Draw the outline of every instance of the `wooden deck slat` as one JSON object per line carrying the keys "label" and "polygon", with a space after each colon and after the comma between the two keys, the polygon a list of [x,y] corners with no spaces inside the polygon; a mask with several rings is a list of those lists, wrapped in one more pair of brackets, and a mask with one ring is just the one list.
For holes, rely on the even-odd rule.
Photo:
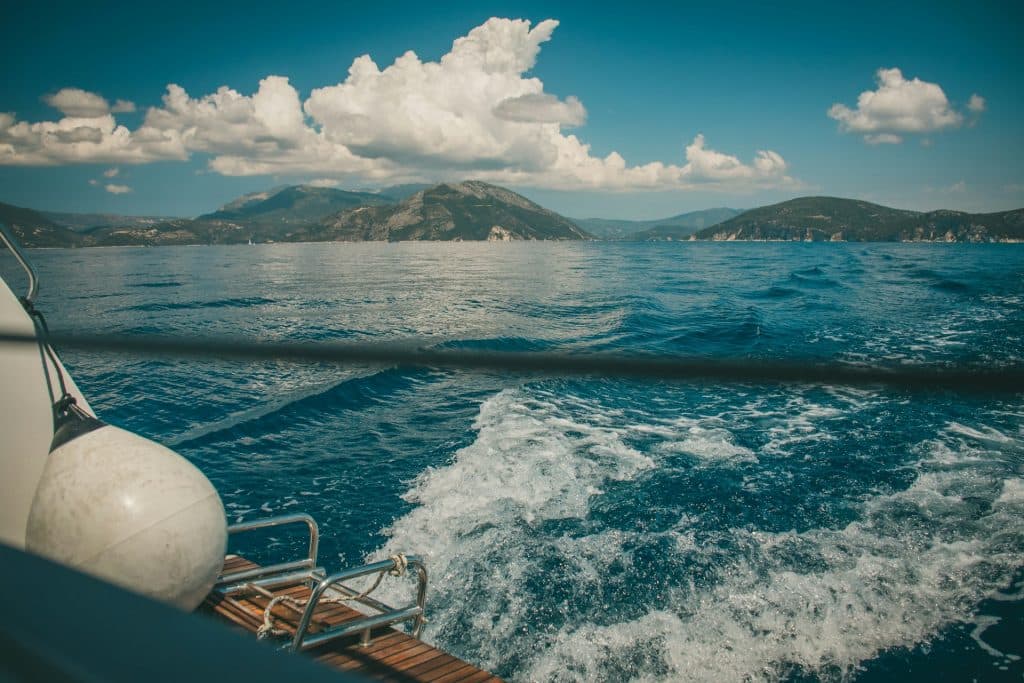
{"label": "wooden deck slat", "polygon": [[[383,635],[372,641],[368,647],[364,648],[360,648],[364,655],[373,655],[378,657],[382,655],[382,650],[394,648],[398,644],[403,644],[410,640],[406,635],[393,630],[391,634]],[[324,652],[319,652],[315,655],[317,659],[327,662],[342,662],[350,660],[350,656],[342,652],[328,650]]]}
{"label": "wooden deck slat", "polygon": [[482,683],[493,680],[496,681],[500,680],[495,677],[489,672],[481,670],[476,670],[464,677],[459,679],[459,683]]}
{"label": "wooden deck slat", "polygon": [[461,660],[456,660],[447,664],[433,669],[429,672],[431,680],[438,683],[447,682],[458,678],[461,671],[463,676],[473,671],[478,671],[475,667]]}
{"label": "wooden deck slat", "polygon": [[[392,635],[382,636],[371,643],[369,647],[361,648],[365,654],[379,656],[381,651],[392,647],[397,643],[402,643],[407,642],[398,636],[404,635],[396,632]],[[313,655],[325,663],[329,664],[333,661],[348,661],[348,655],[342,652],[337,652],[333,650],[319,651]]]}
{"label": "wooden deck slat", "polygon": [[378,662],[392,666],[397,666],[401,663],[424,652],[431,650],[433,647],[424,643],[419,643],[403,649],[396,648],[390,655],[379,658]]}
{"label": "wooden deck slat", "polygon": [[426,644],[411,638],[404,638],[392,643],[389,647],[374,652],[374,657],[379,661],[392,661],[398,658],[406,658],[413,655],[414,651]]}
{"label": "wooden deck slat", "polygon": [[[329,642],[309,652],[317,661],[334,668],[381,681],[399,683],[478,683],[503,682],[497,677],[394,628],[383,627],[374,630],[372,642],[366,647],[360,646],[358,634]],[[263,624],[263,614],[271,599],[254,591],[227,596],[211,593],[204,602],[202,610],[226,620],[237,627],[254,632]],[[347,603],[326,602],[317,606],[310,627],[311,634],[368,616]],[[286,602],[276,604],[273,611],[275,625],[293,635],[301,617],[301,606],[297,612]],[[271,592],[275,596],[285,595],[299,601],[307,600],[311,591],[302,581],[294,584],[274,588]],[[257,568],[256,564],[239,555],[228,555],[225,559],[223,573],[242,571]]]}
{"label": "wooden deck slat", "polygon": [[413,676],[419,676],[438,667],[455,660],[455,658],[439,650],[428,653],[421,658],[413,658],[407,662],[408,668],[404,669],[403,673]]}
{"label": "wooden deck slat", "polygon": [[392,644],[389,648],[375,651],[369,651],[369,648],[354,648],[346,652],[344,656],[349,658],[351,664],[353,665],[345,668],[351,668],[362,665],[366,661],[372,661],[376,663],[382,662],[389,657],[397,657],[403,653],[416,648],[421,644],[413,638],[402,639]]}
{"label": "wooden deck slat", "polygon": [[[405,667],[403,667],[403,672],[409,672],[415,669],[420,669],[424,667],[429,668],[433,668],[432,666],[428,666],[433,660],[451,656],[439,650],[432,648],[410,658],[405,661]],[[434,666],[438,665],[442,662],[437,662]]]}
{"label": "wooden deck slat", "polygon": [[439,657],[429,662],[429,666],[425,666],[419,669],[414,668],[404,673],[415,678],[420,681],[427,682],[432,682],[450,671],[454,669],[460,669],[467,666],[476,671],[475,667],[453,657],[449,656],[451,659]]}

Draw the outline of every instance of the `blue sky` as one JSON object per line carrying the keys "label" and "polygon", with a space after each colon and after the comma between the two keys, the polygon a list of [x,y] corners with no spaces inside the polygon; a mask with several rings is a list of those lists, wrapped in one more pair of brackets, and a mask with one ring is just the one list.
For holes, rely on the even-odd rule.
{"label": "blue sky", "polygon": [[[1024,55],[1017,32],[1024,14],[1020,4],[794,3],[781,8],[761,3],[623,5],[511,2],[358,4],[245,2],[126,7],[79,4],[8,7],[0,56],[10,67],[0,88],[0,183],[0,201],[41,209],[177,215],[202,214],[242,193],[286,183],[314,181],[346,188],[477,177],[509,186],[566,215],[651,218],[714,206],[749,207],[809,194],[848,196],[911,209],[1000,210],[1024,206],[1024,90],[1020,86]],[[347,81],[353,60],[367,53],[376,65],[361,82]],[[431,67],[467,34],[483,46]],[[162,101],[169,83],[184,89],[176,108]],[[387,68],[410,49],[419,61]],[[214,101],[206,98],[225,85],[236,94]],[[258,113],[257,90],[276,120]],[[871,105],[858,107],[859,95],[878,90]],[[529,25],[487,21],[492,17],[529,20]],[[511,60],[495,71],[495,55]],[[880,68],[890,75],[885,93]]]}

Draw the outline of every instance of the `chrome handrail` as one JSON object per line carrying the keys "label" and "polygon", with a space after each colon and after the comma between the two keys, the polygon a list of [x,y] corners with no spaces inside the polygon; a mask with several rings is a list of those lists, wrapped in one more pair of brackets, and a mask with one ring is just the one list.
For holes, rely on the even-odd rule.
{"label": "chrome handrail", "polygon": [[19,243],[7,225],[0,223],[0,241],[3,241],[12,253],[19,264],[26,272],[28,279],[28,290],[23,299],[30,307],[34,302],[38,293],[38,277],[30,261],[24,253]]}
{"label": "chrome handrail", "polygon": [[318,525],[312,516],[304,513],[294,513],[242,522],[228,527],[228,534],[231,535],[279,526],[302,523],[306,524],[309,530],[309,541],[307,557],[302,560],[293,561],[262,567],[223,574],[218,577],[217,586],[233,583],[255,578],[292,571],[298,569],[315,569],[318,555],[319,537]]}
{"label": "chrome handrail", "polygon": [[[348,622],[341,626],[307,637],[307,631],[318,603],[326,591],[336,585],[351,596],[356,591],[340,583],[364,576],[392,571],[400,568],[396,559],[389,559],[342,571],[321,579],[312,591],[289,648],[293,651],[300,651],[314,647],[324,642],[357,632],[363,632],[362,643],[368,645],[370,632],[374,628],[404,621],[414,620],[412,636],[419,639],[425,620],[425,606],[428,577],[426,566],[418,556],[406,556],[405,565],[416,570],[418,579],[416,604],[397,609],[391,608],[379,614]],[[383,603],[376,603],[385,608]]]}
{"label": "chrome handrail", "polygon": [[[295,513],[244,522],[229,526],[228,533],[235,534],[304,522],[309,528],[309,548],[307,558],[220,574],[213,590],[224,596],[250,592],[256,588],[273,588],[277,586],[304,583],[309,587],[310,593],[288,649],[298,651],[309,649],[325,642],[356,633],[361,633],[361,643],[368,646],[373,629],[401,622],[413,621],[412,636],[419,638],[426,620],[425,609],[428,574],[425,564],[418,556],[399,556],[349,569],[327,576],[322,568],[316,566],[319,541],[319,530],[316,522],[309,514]],[[358,591],[343,582],[374,574],[380,575],[374,587],[378,585],[384,573],[403,574],[406,569],[415,569],[417,576],[417,589],[415,603],[397,609],[371,597],[365,592]],[[358,602],[376,612],[314,634],[308,633],[316,608],[329,590],[334,592],[329,600]]]}

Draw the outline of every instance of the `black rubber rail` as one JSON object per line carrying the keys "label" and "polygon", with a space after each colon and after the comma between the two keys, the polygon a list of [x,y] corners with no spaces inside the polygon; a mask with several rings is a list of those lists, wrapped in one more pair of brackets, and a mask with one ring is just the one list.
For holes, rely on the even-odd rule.
{"label": "black rubber rail", "polygon": [[[1024,393],[1024,365],[997,367],[959,367],[927,365],[876,367],[819,361],[731,359],[591,353],[503,352],[429,347],[437,342],[389,342],[385,343],[252,341],[237,338],[75,334],[52,333],[48,341],[59,349],[107,353],[114,352],[152,356],[249,361],[282,361],[302,363],[362,364],[558,376],[593,376],[668,381],[719,383],[791,383],[837,385],[881,385],[910,390],[939,390],[978,393]],[[37,344],[34,335],[0,331],[0,343]]]}

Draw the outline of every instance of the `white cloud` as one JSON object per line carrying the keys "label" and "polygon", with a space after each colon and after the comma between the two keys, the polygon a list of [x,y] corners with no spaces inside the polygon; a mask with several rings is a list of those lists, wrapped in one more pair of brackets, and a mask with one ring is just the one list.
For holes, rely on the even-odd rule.
{"label": "white cloud", "polygon": [[868,134],[864,136],[864,140],[871,145],[888,144],[899,144],[904,140],[901,136],[890,133],[880,133],[876,134]]}
{"label": "white cloud", "polygon": [[976,94],[972,94],[968,102],[967,107],[972,113],[980,113],[985,111],[987,107],[987,103],[985,98],[975,93]]}
{"label": "white cloud", "polygon": [[115,184],[107,184],[104,189],[109,193],[114,194],[123,194],[128,193],[132,191],[131,187],[125,185]]}
{"label": "white cloud", "polygon": [[326,178],[320,178],[309,181],[306,185],[319,188],[333,188],[340,185],[340,181],[336,179]]}
{"label": "white cloud", "polygon": [[160,106],[149,108],[140,127],[132,131],[116,123],[113,114],[129,110],[130,103],[118,101],[112,109],[100,95],[67,88],[52,97],[65,116],[62,120],[28,123],[0,113],[0,164],[141,163],[162,159],[186,159],[196,153],[209,155],[209,170],[226,175],[282,175],[350,177],[361,182],[399,182],[473,177],[510,184],[579,189],[639,190],[705,187],[735,190],[799,186],[786,174],[787,164],[776,151],[758,151],[751,163],[709,148],[700,134],[685,149],[685,163],[654,162],[631,166],[615,151],[602,158],[592,155],[590,146],[562,128],[582,125],[586,119],[585,105],[572,95],[563,99],[544,91],[543,81],[530,75],[544,42],[550,40],[558,22],[551,19],[532,25],[528,21],[493,18],[454,41],[451,50],[437,61],[423,61],[410,50],[382,69],[366,54],[355,59],[342,82],[314,89],[304,101],[286,77],[273,75],[262,79],[256,92],[247,96],[225,85],[212,93],[194,98],[177,84],[168,85]]}
{"label": "white cloud", "polygon": [[99,183],[100,182],[96,179],[90,179],[88,182],[89,184],[93,186],[97,186]]}
{"label": "white cloud", "polygon": [[[964,115],[952,108],[942,88],[937,84],[923,81],[918,78],[906,79],[899,68],[881,68],[876,73],[878,89],[861,92],[858,98],[856,110],[837,102],[828,111],[828,115],[839,122],[840,131],[862,134],[869,144],[894,144],[902,141],[901,133],[928,133],[961,126],[964,121]],[[975,94],[968,105],[969,110],[976,112],[984,110],[984,99]]]}
{"label": "white cloud", "polygon": [[119,173],[119,167],[113,167],[103,172],[103,176],[106,178],[112,178],[116,177]]}
{"label": "white cloud", "polygon": [[102,117],[110,112],[109,103],[101,95],[76,88],[64,88],[53,94],[48,95],[43,98],[46,103],[60,111],[68,117],[87,118]]}
{"label": "white cloud", "polygon": [[131,113],[136,111],[136,106],[133,102],[126,100],[118,99],[110,109],[111,113]]}
{"label": "white cloud", "polygon": [[503,100],[494,107],[494,114],[499,118],[507,120],[528,123],[554,123],[570,126],[582,126],[586,119],[586,111],[582,104],[576,97],[570,96],[563,102],[551,94],[540,94],[528,94]]}
{"label": "white cloud", "polygon": [[7,121],[0,114],[0,165],[42,166],[75,163],[141,163],[163,159],[188,159],[187,150],[181,145],[179,137],[150,129],[144,126],[134,131],[117,124],[112,113],[95,117],[66,117],[56,121],[44,121],[35,123]]}
{"label": "white cloud", "polygon": [[948,186],[939,187],[929,186],[924,186],[924,191],[928,193],[951,194],[961,194],[966,192],[968,188],[966,183],[964,180],[960,180]]}

